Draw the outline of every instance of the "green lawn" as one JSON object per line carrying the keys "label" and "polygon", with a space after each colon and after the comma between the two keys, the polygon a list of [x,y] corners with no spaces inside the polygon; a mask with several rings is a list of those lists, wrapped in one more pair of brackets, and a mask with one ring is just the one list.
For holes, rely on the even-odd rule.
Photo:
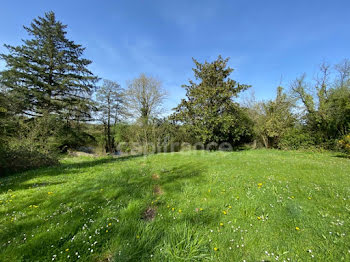
{"label": "green lawn", "polygon": [[0,179],[0,261],[150,261],[198,261],[202,260],[229,261],[350,261],[350,160],[338,156],[334,153],[315,153],[266,150],[252,150],[231,153],[217,152],[186,152],[114,159],[108,158],[71,158],[62,160],[62,166],[31,171]]}

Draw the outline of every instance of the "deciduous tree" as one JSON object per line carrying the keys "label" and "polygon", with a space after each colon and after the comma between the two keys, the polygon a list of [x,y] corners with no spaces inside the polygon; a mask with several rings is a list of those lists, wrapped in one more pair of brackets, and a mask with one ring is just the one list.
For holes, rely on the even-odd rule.
{"label": "deciduous tree", "polygon": [[130,116],[136,120],[140,127],[140,132],[138,132],[141,141],[139,142],[143,143],[147,150],[153,133],[153,128],[150,124],[154,118],[158,116],[162,111],[162,106],[167,94],[165,90],[162,87],[161,82],[157,79],[151,76],[146,76],[145,74],[141,74],[138,78],[133,79],[129,84],[127,89],[125,92],[125,101],[127,110]]}
{"label": "deciduous tree", "polygon": [[98,107],[100,114],[100,119],[105,126],[106,148],[106,152],[113,152],[114,148],[115,148],[114,143],[113,135],[111,131],[112,130],[111,126],[116,124],[118,120],[122,116],[123,112],[123,91],[118,83],[108,80],[104,80],[103,84],[97,91],[96,97],[98,102]]}

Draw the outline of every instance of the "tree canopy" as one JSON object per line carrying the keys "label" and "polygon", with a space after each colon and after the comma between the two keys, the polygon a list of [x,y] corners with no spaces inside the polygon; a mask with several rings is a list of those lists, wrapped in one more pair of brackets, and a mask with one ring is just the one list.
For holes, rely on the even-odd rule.
{"label": "tree canopy", "polygon": [[44,17],[39,17],[33,21],[29,27],[24,27],[31,39],[23,40],[23,45],[17,46],[5,45],[9,52],[0,56],[6,63],[6,69],[1,72],[1,80],[3,85],[8,89],[9,95],[13,98],[13,102],[17,104],[18,112],[33,116],[41,116],[47,113],[61,114],[68,118],[79,119],[81,120],[90,116],[91,103],[90,99],[97,77],[87,68],[91,61],[83,57],[84,48],[80,45],[71,40],[67,39],[65,30],[67,26],[56,20],[54,12],[47,12]]}
{"label": "tree canopy", "polygon": [[249,127],[250,121],[245,113],[238,103],[234,101],[240,92],[249,88],[249,85],[241,84],[228,77],[234,70],[227,66],[228,58],[224,59],[220,56],[214,61],[201,63],[194,59],[195,67],[193,69],[195,80],[190,80],[188,85],[182,85],[186,90],[186,95],[187,99],[182,99],[181,103],[175,108],[175,114],[171,117],[177,121],[188,126],[191,131],[205,144],[213,142],[220,144],[224,142],[233,143],[242,143],[245,137],[249,137],[251,132]]}

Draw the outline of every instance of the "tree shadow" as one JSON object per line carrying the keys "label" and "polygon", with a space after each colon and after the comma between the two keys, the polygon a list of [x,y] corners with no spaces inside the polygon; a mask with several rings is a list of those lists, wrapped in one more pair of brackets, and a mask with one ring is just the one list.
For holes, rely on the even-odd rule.
{"label": "tree shadow", "polygon": [[[110,157],[87,160],[84,159],[82,162],[68,163],[62,163],[56,166],[46,167],[39,168],[10,175],[3,178],[2,183],[0,189],[0,194],[9,190],[15,191],[28,188],[24,183],[29,180],[45,176],[52,177],[63,175],[72,175],[77,174],[84,171],[86,168],[90,168],[101,165],[116,162],[122,162],[133,159],[139,158],[143,155],[127,155],[129,156]],[[42,186],[46,185],[55,184],[53,183],[48,183],[41,181]]]}
{"label": "tree shadow", "polygon": [[19,184],[9,188],[5,186],[4,185],[1,189],[0,187],[0,194],[9,190],[10,188],[12,192],[14,192],[20,190],[28,189],[32,189],[36,188],[49,186],[54,185],[64,184],[66,182],[47,182],[29,183],[25,183],[25,181]]}
{"label": "tree shadow", "polygon": [[[154,201],[153,186],[158,185],[167,189],[167,193],[173,194],[180,193],[182,182],[198,182],[203,180],[202,172],[205,168],[188,164],[179,164],[172,168],[160,171],[161,175],[160,180],[154,180],[152,176],[154,171],[154,167],[137,165],[133,167],[125,164],[116,175],[103,174],[76,186],[66,185],[68,181],[48,183],[44,181],[36,183],[24,184],[27,180],[37,177],[65,175],[71,176],[80,172],[84,172],[90,167],[136,159],[142,156],[128,156],[124,157],[88,160],[80,163],[71,163],[63,164],[58,168],[47,168],[31,172],[23,177],[19,175],[10,180],[11,191],[26,189],[30,186],[39,187],[62,184],[61,192],[55,192],[52,197],[42,195],[36,195],[23,201],[23,204],[6,209],[6,214],[27,213],[23,219],[19,217],[15,222],[1,226],[0,244],[24,233],[31,236],[33,231],[38,237],[27,243],[20,243],[25,246],[18,245],[17,253],[28,251],[28,247],[36,252],[27,252],[22,258],[30,261],[37,260],[51,260],[52,250],[40,249],[41,246],[54,246],[56,251],[65,249],[75,235],[93,235],[100,246],[95,246],[96,250],[104,251],[103,247],[110,240],[118,239],[118,243],[130,243],[128,250],[122,260],[131,261],[150,254],[153,248],[163,241],[167,228],[159,228],[159,221],[145,222],[142,218],[142,212]],[[109,213],[108,218],[117,217],[121,221],[109,230],[114,230],[115,234],[100,234],[95,236],[94,231],[106,224],[106,217],[105,213]],[[150,227],[155,236],[148,240],[135,242],[135,234],[141,230],[148,230]],[[198,219],[189,215],[172,223],[183,223],[187,221],[191,223],[197,223]],[[84,225],[88,224],[87,220],[92,218],[97,227],[91,226],[91,232],[83,232]],[[32,204],[38,205],[36,209],[28,206]],[[91,253],[83,254],[81,256],[90,257]],[[37,232],[41,227],[44,232]],[[159,206],[166,204],[160,201]],[[3,211],[0,216],[6,216]],[[2,192],[7,190],[1,187]],[[47,228],[51,230],[46,232]]]}
{"label": "tree shadow", "polygon": [[333,157],[339,158],[350,159],[350,155],[344,154],[338,154],[333,156]]}
{"label": "tree shadow", "polygon": [[[184,223],[198,226],[202,226],[211,223],[213,220],[212,214],[201,216],[195,213],[187,214],[176,220],[171,219],[168,221],[164,221],[163,214],[160,218],[156,216],[154,220],[144,219],[143,212],[152,207],[155,211],[166,207],[166,204],[162,197],[153,194],[153,190],[154,186],[159,186],[165,190],[165,194],[181,194],[183,183],[196,183],[203,182],[203,167],[197,167],[192,164],[180,164],[172,168],[163,170],[159,172],[160,177],[155,179],[151,169],[147,170],[147,174],[143,178],[139,178],[135,180],[125,180],[119,184],[122,189],[122,195],[126,194],[130,194],[133,201],[142,200],[142,204],[132,213],[128,213],[123,227],[118,233],[118,237],[119,243],[128,243],[128,246],[123,245],[123,255],[115,254],[118,261],[149,261],[150,255],[155,252],[155,247],[163,244],[166,240],[169,230],[175,227],[183,228]],[[148,235],[148,237],[142,238],[134,238],[137,235]],[[122,176],[126,178],[130,171],[126,171]],[[148,192],[146,195],[140,192]],[[159,200],[158,202],[153,202]]]}
{"label": "tree shadow", "polygon": [[113,162],[121,162],[133,159],[139,158],[143,156],[142,154],[138,154],[136,155],[129,155],[125,156],[109,157],[99,158],[91,160],[84,161],[80,162],[70,163],[60,164],[60,167],[69,169],[72,168],[80,168],[93,167],[97,165],[105,164]]}

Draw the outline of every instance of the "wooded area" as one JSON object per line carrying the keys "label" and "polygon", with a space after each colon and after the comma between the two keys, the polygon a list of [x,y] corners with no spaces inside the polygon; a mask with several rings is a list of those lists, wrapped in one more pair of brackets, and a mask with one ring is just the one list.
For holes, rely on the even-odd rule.
{"label": "wooded area", "polygon": [[350,62],[347,58],[335,65],[321,63],[319,72],[313,82],[307,82],[305,74],[299,76],[287,87],[277,87],[275,100],[259,101],[252,96],[239,102],[238,98],[242,93],[250,88],[250,84],[242,84],[230,78],[233,69],[228,66],[229,59],[220,56],[214,61],[206,61],[202,63],[194,59],[194,79],[184,85],[186,96],[170,116],[165,117],[163,108],[167,95],[164,87],[159,79],[140,73],[139,77],[130,80],[129,85],[125,87],[114,81],[101,79],[88,69],[92,62],[84,57],[84,47],[67,38],[66,33],[66,26],[57,20],[53,11],[41,17],[36,18],[26,29],[28,36],[21,46],[5,45],[8,51],[0,57],[6,64],[6,69],[0,73],[0,172],[4,174],[41,166],[57,164],[59,155],[70,150],[80,150],[84,147],[97,153],[141,153],[178,151],[189,145],[196,145],[197,149],[218,150],[230,150],[247,147],[261,147],[283,149],[317,149],[336,150],[350,153]]}

